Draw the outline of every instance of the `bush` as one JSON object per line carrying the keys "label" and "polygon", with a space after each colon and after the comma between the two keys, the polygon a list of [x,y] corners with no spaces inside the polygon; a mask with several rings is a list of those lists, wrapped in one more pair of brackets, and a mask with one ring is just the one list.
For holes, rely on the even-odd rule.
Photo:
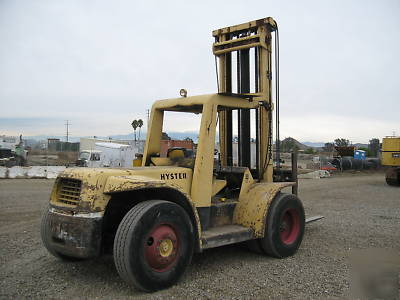
{"label": "bush", "polygon": [[312,148],[308,148],[303,152],[306,154],[314,154],[317,152]]}

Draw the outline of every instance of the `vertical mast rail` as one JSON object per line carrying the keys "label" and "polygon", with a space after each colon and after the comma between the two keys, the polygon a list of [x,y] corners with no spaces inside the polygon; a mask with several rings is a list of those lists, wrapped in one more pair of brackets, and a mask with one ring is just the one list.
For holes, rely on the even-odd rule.
{"label": "vertical mast rail", "polygon": [[[223,94],[232,94],[232,80],[237,80],[237,93],[245,97],[249,97],[249,101],[258,101],[260,105],[256,113],[256,176],[261,181],[271,182],[273,173],[272,150],[272,91],[271,87],[272,73],[272,48],[271,44],[272,38],[271,33],[277,30],[277,23],[271,18],[266,18],[213,31],[215,39],[213,46],[213,53],[218,58],[219,68],[219,92]],[[238,162],[240,166],[251,167],[251,158],[250,111],[242,109],[238,113]],[[222,165],[229,166],[233,164],[232,159],[232,111],[222,109],[219,113],[220,127],[220,139],[221,161]],[[253,69],[255,73],[255,91],[250,91],[250,73],[252,69],[250,65],[250,48],[254,48],[255,57]],[[232,51],[237,53],[237,71],[236,78],[232,78]]]}

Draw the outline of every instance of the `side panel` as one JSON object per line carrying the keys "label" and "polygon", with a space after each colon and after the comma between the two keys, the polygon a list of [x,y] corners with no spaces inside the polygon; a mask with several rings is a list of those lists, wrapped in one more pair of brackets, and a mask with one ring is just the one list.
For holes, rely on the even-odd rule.
{"label": "side panel", "polygon": [[203,111],[200,130],[199,138],[192,183],[191,192],[191,197],[197,208],[198,207],[209,207],[211,203],[213,173],[214,153],[216,126],[216,121],[217,109],[215,104],[207,104],[203,106]]}
{"label": "side panel", "polygon": [[155,108],[155,105],[153,105],[151,115],[149,131],[147,135],[142,164],[142,166],[147,166],[150,162],[150,156],[157,153],[160,153],[161,143],[162,130],[163,120],[164,116],[163,111]]}
{"label": "side panel", "polygon": [[396,138],[397,137],[389,137],[387,138],[383,138],[382,149],[382,165],[391,166],[400,166],[400,137]]}
{"label": "side panel", "polygon": [[234,224],[236,224],[251,228],[254,230],[255,237],[260,238],[264,236],[267,213],[270,205],[276,194],[286,187],[292,186],[296,183],[289,182],[279,183],[260,183],[250,184],[250,181],[246,187],[242,185],[242,190],[239,198],[239,202],[235,209],[233,219]]}
{"label": "side panel", "polygon": [[190,191],[192,179],[192,170],[185,168],[168,168],[164,169],[152,168],[149,167],[144,175],[132,175],[112,176],[108,177],[104,189],[104,193],[108,194],[110,193],[123,191],[134,190],[141,188],[167,186],[173,187],[183,193],[188,195]]}

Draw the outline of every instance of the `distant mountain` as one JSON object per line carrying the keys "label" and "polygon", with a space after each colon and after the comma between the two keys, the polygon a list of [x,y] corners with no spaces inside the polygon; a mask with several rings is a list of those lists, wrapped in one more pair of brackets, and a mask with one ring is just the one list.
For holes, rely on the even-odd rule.
{"label": "distant mountain", "polygon": [[282,146],[280,147],[283,149],[289,150],[293,149],[293,146],[298,146],[296,147],[300,150],[305,150],[309,148],[310,147],[301,143],[295,139],[291,137],[288,137],[281,141]]}
{"label": "distant mountain", "polygon": [[191,139],[195,142],[197,142],[199,133],[197,132],[191,131],[187,131],[189,132],[171,132],[167,134],[173,139],[183,140],[183,139],[187,138],[187,137]]}
{"label": "distant mountain", "polygon": [[361,143],[358,143],[351,145],[354,146],[357,148],[368,148],[368,146],[370,145]]}
{"label": "distant mountain", "polygon": [[[186,132],[168,132],[168,136],[172,139],[182,140],[188,137],[192,139],[196,143],[198,139],[198,133],[194,131],[188,131]],[[134,135],[135,134],[131,133],[130,134],[122,135],[112,135],[106,138],[111,138],[115,140],[132,140],[134,139]],[[142,139],[142,140],[146,138],[147,132],[141,132],[140,139]],[[136,135],[138,139],[139,137],[138,131]],[[105,137],[97,137],[99,138],[103,138]]]}
{"label": "distant mountain", "polygon": [[318,148],[323,147],[325,146],[325,142],[311,142],[305,141],[307,142],[300,142],[304,145],[311,147]]}
{"label": "distant mountain", "polygon": [[[181,140],[187,137],[191,138],[196,143],[198,139],[198,133],[194,131],[189,131],[185,132],[168,132],[169,138]],[[128,134],[124,134],[105,136],[82,136],[82,138],[91,138],[95,137],[101,139],[124,140],[134,140],[134,133],[130,133]],[[36,136],[23,136],[23,140],[34,140],[39,141],[46,140],[49,138],[57,138],[62,141],[66,141],[66,136],[44,135],[38,135]],[[69,136],[69,142],[79,142],[81,137],[77,136]],[[142,131],[140,135],[140,139],[142,140],[146,139],[146,132]],[[136,135],[137,139],[139,139],[139,133],[137,130]]]}

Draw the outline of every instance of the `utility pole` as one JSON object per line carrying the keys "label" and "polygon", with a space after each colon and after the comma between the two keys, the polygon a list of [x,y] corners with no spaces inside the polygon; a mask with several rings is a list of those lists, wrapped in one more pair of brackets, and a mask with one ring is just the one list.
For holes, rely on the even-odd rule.
{"label": "utility pole", "polygon": [[69,120],[66,120],[65,127],[66,125],[66,140],[67,144],[69,140],[69,125],[71,125],[69,122]]}
{"label": "utility pole", "polygon": [[146,110],[147,120],[147,129],[149,126],[149,122],[150,114],[150,110],[148,109]]}

